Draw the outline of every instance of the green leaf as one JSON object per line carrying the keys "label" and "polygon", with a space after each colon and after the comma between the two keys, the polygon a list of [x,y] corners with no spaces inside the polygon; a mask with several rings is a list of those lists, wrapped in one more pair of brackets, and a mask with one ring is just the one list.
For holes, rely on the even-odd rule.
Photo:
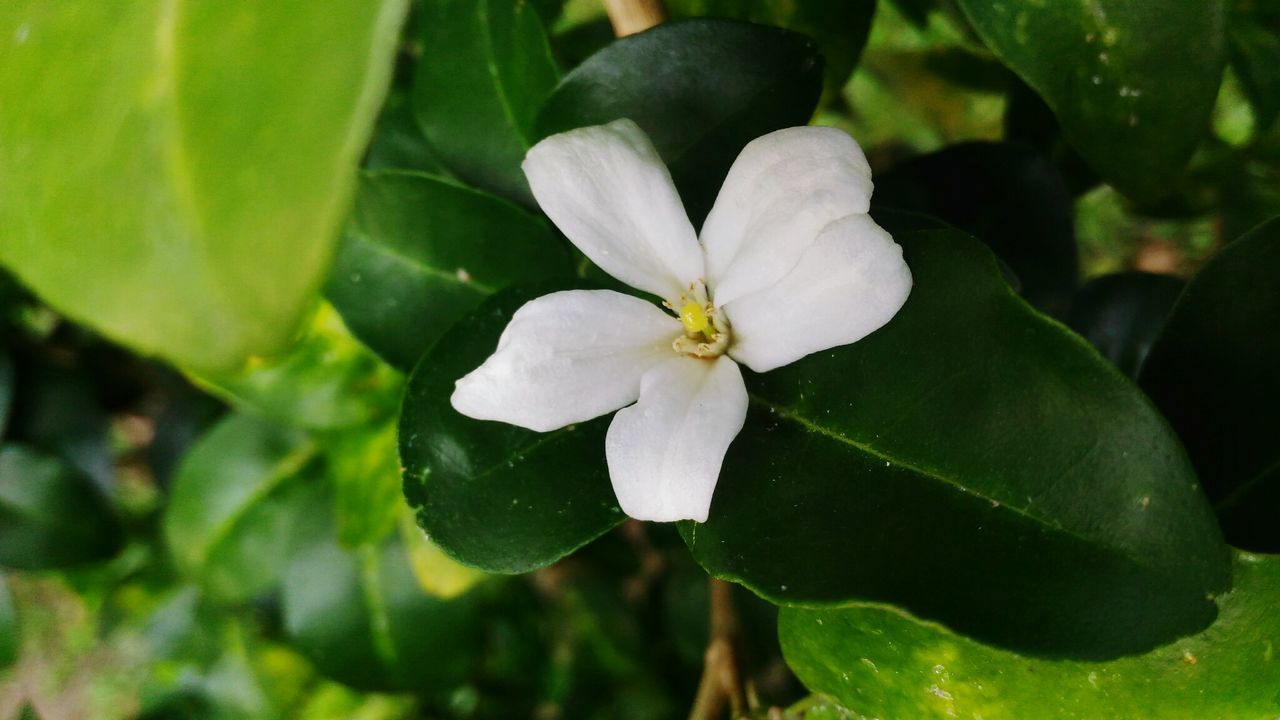
{"label": "green leaf", "polygon": [[1133,271],[1112,274],[1092,279],[1078,290],[1073,301],[1066,322],[1074,330],[1090,341],[1104,357],[1111,361],[1128,377],[1135,378],[1184,285],[1184,281],[1172,276]]}
{"label": "green leaf", "polygon": [[533,140],[534,114],[559,77],[535,5],[521,0],[423,0],[418,8],[423,54],[418,63],[412,95],[413,106],[421,128],[443,164],[464,181],[530,206],[534,203],[520,165]]}
{"label": "green leaf", "polygon": [[672,13],[681,17],[706,16],[737,19],[788,29],[814,38],[825,61],[825,92],[829,95],[838,94],[852,72],[868,38],[876,5],[875,0],[841,0],[821,2],[796,2],[788,0],[674,0],[667,3]]}
{"label": "green leaf", "polygon": [[220,422],[189,451],[176,473],[164,522],[165,539],[179,568],[198,582],[210,597],[226,603],[243,602],[275,585],[296,552],[312,543],[329,525],[331,501],[327,489],[309,466],[317,455],[316,443],[298,431],[252,415],[233,415]]}
{"label": "green leaf", "polygon": [[0,448],[0,566],[31,570],[66,567],[111,557],[122,545],[122,531],[106,500],[97,492],[88,478],[62,461],[13,442]]}
{"label": "green leaf", "polygon": [[1139,376],[1140,382],[1179,433],[1220,516],[1227,537],[1233,544],[1255,550],[1280,552],[1280,445],[1276,442],[1280,419],[1280,334],[1277,330],[1280,300],[1280,218],[1274,218],[1233,242],[1207,263],[1189,283],[1152,348]]}
{"label": "green leaf", "polygon": [[915,282],[910,298],[892,322],[858,343],[814,355],[768,374],[746,378],[752,401],[745,428],[729,448],[706,524],[684,523],[681,529],[696,559],[712,574],[743,583],[769,600],[786,605],[837,604],[860,600],[893,603],[986,641],[1039,653],[1099,657],[1139,651],[1209,624],[1215,609],[1206,596],[1228,588],[1230,566],[1218,527],[1176,437],[1142,394],[1080,338],[1030,308],[1003,282],[993,257],[980,243],[955,230],[899,234]]}
{"label": "green leaf", "polygon": [[367,545],[349,552],[329,542],[321,542],[304,552],[290,567],[284,582],[282,599],[285,627],[295,646],[325,674],[353,687],[373,691],[421,691],[446,689],[465,680],[476,660],[480,643],[477,605],[469,595],[446,601],[427,595],[417,583],[402,545],[396,539],[379,545]]}
{"label": "green leaf", "polygon": [[947,147],[941,151],[909,160],[877,178],[874,199],[877,205],[928,214],[981,238],[1017,274],[1021,293],[1033,306],[1057,317],[1064,313],[1077,286],[1078,266],[1072,199],[1060,174],[1045,157],[1020,145],[988,142],[968,142]]}
{"label": "green leaf", "polygon": [[14,605],[14,601],[4,574],[0,574],[0,671],[13,663],[19,655],[21,642],[19,619]]}
{"label": "green leaf", "polygon": [[8,425],[14,392],[14,368],[8,353],[0,348],[0,436],[4,435]]}
{"label": "green leaf", "polygon": [[789,31],[728,20],[700,19],[669,23],[620,39],[593,55],[560,82],[539,115],[537,125],[540,137],[625,117],[633,120],[649,135],[670,170],[692,221],[698,226],[708,212],[733,160],[748,142],[773,130],[807,123],[820,96],[823,62],[812,39]]}
{"label": "green leaf", "polygon": [[1204,133],[1216,98],[1225,59],[1225,0],[1203,0],[1195,2],[1131,2],[1127,0],[1091,0],[1087,2],[1001,3],[984,0],[957,0],[980,37],[1012,69],[1043,97],[1059,118],[1067,138],[1102,177],[1130,197],[1141,201],[1154,200],[1169,189]]}
{"label": "green leaf", "polygon": [[440,162],[421,131],[408,99],[394,95],[388,101],[377,121],[370,144],[365,156],[364,165],[365,170],[395,169],[419,171],[440,177],[449,177],[449,173]]}
{"label": "green leaf", "polygon": [[326,467],[334,488],[335,518],[338,539],[343,546],[349,548],[380,541],[393,531],[404,508],[397,451],[396,425],[388,422],[385,426],[353,431],[329,438],[325,448]]}
{"label": "green leaf", "polygon": [[545,567],[601,535],[625,519],[616,503],[604,460],[604,441],[608,417],[546,433],[538,433],[504,423],[474,420],[454,411],[449,401],[456,380],[480,365],[492,353],[512,314],[525,302],[560,287],[521,286],[495,295],[443,336],[423,358],[410,379],[403,404],[399,433],[405,497],[416,511],[419,524],[439,547],[463,564],[491,572],[518,573]]}
{"label": "green leaf", "polygon": [[270,357],[254,357],[242,368],[229,372],[193,375],[193,379],[207,391],[242,409],[256,412],[286,424],[320,430],[366,426],[394,415],[402,377],[354,339],[333,307],[322,304],[310,319],[301,336],[282,354]]}
{"label": "green leaf", "polygon": [[480,304],[486,296],[512,283],[573,275],[572,261],[566,247],[553,236],[545,221],[499,198],[418,173],[385,171],[362,174],[353,217],[344,236],[326,292],[356,336],[395,366],[408,371],[443,332]]}
{"label": "green leaf", "polygon": [[1055,661],[1032,658],[983,645],[892,608],[868,604],[829,610],[782,609],[779,630],[787,662],[809,689],[836,696],[856,717],[1010,720],[1043,717],[1066,718],[1125,718],[1129,720],[1167,720],[1171,718],[1229,718],[1233,720],[1272,720],[1276,715],[1276,689],[1280,684],[1280,661],[1273,648],[1280,633],[1280,558],[1239,553],[1235,561],[1236,588],[1221,598],[1219,618],[1205,631],[1142,655],[1108,662]]}
{"label": "green leaf", "polygon": [[1228,44],[1230,61],[1254,109],[1257,130],[1268,131],[1280,114],[1280,39],[1276,32],[1276,26],[1280,24],[1280,11],[1269,21],[1260,14],[1256,16],[1245,11],[1243,3],[1238,3],[1232,10],[1228,30]]}
{"label": "green leaf", "polygon": [[252,354],[274,352],[288,341],[322,281],[347,206],[355,168],[389,79],[397,32],[406,9],[405,0],[382,0],[334,6],[238,5],[205,0],[183,3],[148,0],[123,8],[86,0],[51,3],[16,0],[0,8],[5,48],[0,70],[0,105],[23,108],[0,116],[0,260],[55,308],[137,349],[206,371],[231,369]]}

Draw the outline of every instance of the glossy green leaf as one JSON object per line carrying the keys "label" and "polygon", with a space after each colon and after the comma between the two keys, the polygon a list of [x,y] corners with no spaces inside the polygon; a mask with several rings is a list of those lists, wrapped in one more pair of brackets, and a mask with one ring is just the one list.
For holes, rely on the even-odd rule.
{"label": "glossy green leaf", "polygon": [[1066,321],[1071,328],[1090,341],[1104,357],[1111,361],[1128,377],[1135,378],[1144,360],[1183,288],[1185,282],[1173,276],[1133,271],[1112,274],[1094,278],[1080,288],[1072,302]]}
{"label": "glossy green leaf", "polygon": [[140,350],[204,370],[228,370],[253,354],[274,352],[289,340],[323,279],[352,188],[352,174],[388,82],[397,34],[407,3],[403,0],[382,0],[327,6],[303,3],[244,6],[207,0],[179,3],[150,0],[121,7],[85,0],[52,3],[18,0],[0,8],[0,104],[23,111],[0,113],[0,260],[54,307]]}
{"label": "glossy green leaf", "polygon": [[667,23],[619,40],[600,50],[563,78],[539,114],[537,125],[540,136],[626,117],[635,121],[649,135],[669,168],[695,227],[704,219],[734,159],[746,143],[773,130],[807,123],[821,94],[823,61],[814,42],[803,35],[775,28],[727,20],[701,19]]}
{"label": "glossy green leaf", "polygon": [[1151,200],[1168,191],[1204,133],[1217,93],[1226,56],[1224,0],[1137,2],[1126,0],[1033,3],[957,0],[979,36],[1012,69],[1043,97],[1059,118],[1067,138],[1103,178],[1134,199]]}
{"label": "glossy green leaf", "polygon": [[416,581],[401,543],[394,540],[378,545],[368,545],[351,552],[324,541],[302,553],[290,567],[284,582],[282,599],[285,627],[295,645],[325,674],[359,689],[380,691],[441,690],[464,681],[475,662],[480,641],[477,606],[469,596],[446,601],[427,595]]}
{"label": "glossy green leaf", "polygon": [[667,3],[669,11],[680,17],[705,16],[738,19],[788,29],[814,38],[825,62],[824,83],[827,95],[838,93],[854,69],[868,36],[876,5],[875,0],[841,0],[822,2],[796,2],[788,0],[672,0]]}
{"label": "glossy green leaf", "polygon": [[1078,264],[1073,218],[1073,201],[1061,176],[1045,157],[1018,144],[971,142],[951,146],[931,154],[912,159],[877,177],[874,198],[878,205],[932,215],[983,240],[1017,275],[1021,294],[1035,307],[1057,317],[1064,313],[1077,286]]}
{"label": "glossy green leaf", "polygon": [[0,573],[0,672],[18,658],[21,643],[19,622],[13,598],[4,575]]}
{"label": "glossy green leaf", "polygon": [[442,165],[421,131],[408,99],[393,94],[378,118],[371,141],[365,155],[364,166],[365,170],[393,169],[418,171],[441,177],[449,177],[450,173]]}
{"label": "glossy green leaf", "polygon": [[355,211],[342,243],[326,293],[357,337],[397,367],[410,371],[421,356],[443,333],[490,294],[512,283],[572,275],[573,269],[567,248],[555,238],[544,220],[494,196],[418,173],[382,171],[361,176]]}
{"label": "glossy green leaf", "polygon": [[542,434],[503,423],[473,420],[455,411],[449,402],[456,380],[480,365],[492,353],[512,314],[525,302],[555,289],[524,286],[496,294],[444,335],[423,358],[410,379],[403,404],[399,434],[405,496],[416,511],[419,524],[436,544],[461,563],[491,572],[518,573],[545,567],[609,530],[624,519],[616,503],[604,461],[604,439],[609,417]]}
{"label": "glossy green leaf", "polygon": [[1221,598],[1219,618],[1205,631],[1141,655],[1108,662],[1046,661],[988,647],[890,607],[871,605],[825,610],[782,609],[779,630],[787,662],[811,690],[835,696],[851,711],[849,717],[1011,720],[1045,717],[1078,720],[1121,718],[1128,720],[1273,720],[1277,712],[1276,688],[1280,686],[1280,662],[1275,646],[1280,640],[1280,558],[1245,554],[1236,555],[1236,588]]}
{"label": "glossy green leaf", "polygon": [[402,382],[398,374],[353,338],[334,308],[321,304],[295,343],[281,354],[269,357],[254,357],[242,368],[230,372],[193,375],[193,379],[205,389],[236,407],[261,414],[286,424],[320,430],[364,426],[393,415]]}
{"label": "glossy green leaf", "polygon": [[768,374],[746,378],[752,404],[745,428],[729,448],[706,524],[681,524],[695,557],[714,575],[738,581],[779,604],[836,604],[860,600],[892,603],[990,642],[1044,654],[1099,657],[1143,650],[1208,625],[1215,611],[1207,596],[1228,588],[1230,567],[1218,527],[1177,438],[1139,391],[1080,338],[1031,309],[1003,282],[993,257],[981,244],[956,230],[899,234],[915,285],[905,306],[889,324],[855,344],[816,354]]}
{"label": "glossy green leaf", "polygon": [[445,166],[468,183],[529,205],[534,203],[520,165],[527,149],[532,145],[535,113],[560,76],[534,5],[522,0],[424,0],[418,7],[423,53],[418,63],[412,97],[415,112],[423,132]]}
{"label": "glossy green leaf", "polygon": [[1280,330],[1280,217],[1267,222],[1227,246],[1197,273],[1177,302],[1162,334],[1156,341],[1140,373],[1140,383],[1178,431],[1221,518],[1227,537],[1232,543],[1252,550],[1280,551],[1280,450],[1276,435],[1280,424]]}
{"label": "glossy green leaf", "polygon": [[10,443],[0,448],[0,566],[33,570],[65,567],[111,557],[120,547],[122,542],[121,529],[106,499],[94,488],[90,479],[62,461],[21,445]]}
{"label": "glossy green leaf", "polygon": [[275,585],[295,553],[328,529],[330,498],[311,465],[318,453],[316,443],[298,431],[255,416],[235,414],[218,423],[185,457],[175,476],[164,520],[165,539],[179,568],[196,580],[209,596],[223,602],[242,602]]}

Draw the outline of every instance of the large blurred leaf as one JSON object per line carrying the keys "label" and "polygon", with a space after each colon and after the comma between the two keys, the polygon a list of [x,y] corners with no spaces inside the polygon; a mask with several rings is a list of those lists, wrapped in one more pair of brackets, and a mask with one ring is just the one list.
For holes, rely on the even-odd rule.
{"label": "large blurred leaf", "polygon": [[395,529],[404,504],[401,492],[400,469],[397,454],[396,427],[393,422],[383,426],[349,432],[328,439],[325,445],[326,469],[333,485],[335,504],[335,522],[338,539],[343,546],[349,548],[380,541]]}
{"label": "large blurred leaf", "polygon": [[532,141],[535,112],[559,76],[534,4],[519,0],[424,0],[418,7],[423,53],[417,67],[413,96],[414,110],[426,137],[445,166],[464,181],[529,205],[533,200],[520,165]]}
{"label": "large blurred leaf", "polygon": [[626,117],[633,120],[648,133],[669,168],[695,227],[705,217],[733,160],[748,141],[774,130],[807,123],[820,96],[823,64],[814,42],[805,36],[780,29],[726,20],[701,19],[668,23],[613,42],[563,78],[539,114],[537,125],[540,136]]}
{"label": "large blurred leaf", "polygon": [[210,596],[222,602],[241,602],[274,585],[297,550],[310,545],[328,526],[330,500],[326,489],[309,466],[317,455],[316,443],[300,432],[251,415],[234,415],[218,423],[185,457],[174,478],[169,505],[164,518],[165,537],[179,568],[193,577]]}
{"label": "large blurred leaf", "polygon": [[678,17],[706,16],[738,19],[788,29],[814,38],[825,62],[824,85],[828,95],[838,93],[853,71],[867,39],[876,5],[875,0],[852,0],[796,2],[787,0],[668,0],[668,9]]}
{"label": "large blurred leaf", "polygon": [[1226,247],[1197,273],[1182,294],[1141,370],[1140,383],[1178,431],[1221,518],[1227,537],[1234,544],[1254,550],[1280,551],[1280,407],[1280,218],[1268,221]]}
{"label": "large blurred leaf", "polygon": [[1058,317],[1064,313],[1077,284],[1078,265],[1072,199],[1059,172],[1043,156],[1020,145],[971,141],[911,160],[876,178],[874,201],[879,205],[928,214],[969,232],[985,242],[1017,274],[1022,295],[1035,307]]}
{"label": "large blurred leaf", "polygon": [[20,628],[13,598],[4,575],[0,572],[0,672],[17,659],[20,649]]}
{"label": "large blurred leaf", "polygon": [[395,366],[408,371],[441,334],[493,292],[515,282],[571,275],[573,270],[568,250],[552,235],[545,221],[499,198],[419,173],[383,171],[362,174],[353,217],[339,251],[326,293],[357,336]]}
{"label": "large blurred leaf", "polygon": [[15,0],[0,7],[6,41],[0,53],[0,167],[0,259],[54,307],[138,349],[204,370],[229,369],[250,355],[275,351],[289,339],[322,281],[352,187],[352,174],[388,81],[405,0],[381,0],[326,6],[303,2],[247,5],[201,0],[182,3],[148,0],[121,6],[88,0]]}
{"label": "large blurred leaf", "polygon": [[1253,106],[1258,130],[1265,131],[1271,127],[1280,113],[1280,33],[1280,6],[1271,5],[1269,19],[1265,12],[1249,12],[1249,9],[1260,10],[1267,7],[1268,3],[1234,3],[1230,17],[1228,43],[1231,64]]}
{"label": "large blurred leaf", "polygon": [[0,449],[0,566],[28,569],[58,568],[110,557],[119,549],[122,539],[121,529],[105,499],[96,491],[88,478],[62,461],[17,444],[10,443]]}
{"label": "large blurred leaf", "polygon": [[1036,3],[957,0],[980,37],[1056,111],[1066,135],[1086,159],[1108,182],[1137,200],[1152,200],[1168,190],[1205,131],[1216,96],[1225,60],[1225,0],[1134,2],[1127,0],[1098,0]]}
{"label": "large blurred leaf", "polygon": [[905,306],[889,324],[856,344],[820,353],[746,382],[753,400],[745,428],[729,449],[706,524],[683,523],[682,531],[696,558],[713,574],[740,582],[781,604],[830,604],[860,600],[893,603],[986,641],[1041,653],[1097,657],[1143,650],[1209,624],[1215,609],[1205,597],[1227,589],[1230,567],[1217,524],[1176,437],[1139,391],[1079,337],[1033,311],[1006,286],[989,251],[957,230],[900,234],[916,284]]}
{"label": "large blurred leaf", "polygon": [[406,391],[399,431],[401,461],[404,467],[404,492],[430,539],[462,563],[492,572],[510,573],[527,572],[550,564],[619,524],[624,518],[615,501],[604,461],[604,440],[608,417],[542,434],[503,423],[473,420],[455,411],[449,401],[456,380],[480,365],[493,351],[512,314],[526,301],[545,293],[540,289],[523,287],[500,292],[445,334],[417,366]]}
{"label": "large blurred leaf", "polygon": [[302,553],[289,569],[283,587],[283,609],[286,628],[295,645],[327,675],[363,690],[423,691],[445,689],[464,680],[475,662],[480,640],[476,605],[469,596],[445,601],[426,594],[416,581],[402,545],[395,539],[379,545],[366,545],[352,552],[325,541]]}
{"label": "large blurred leaf", "polygon": [[1163,327],[1166,319],[1184,285],[1183,281],[1173,276],[1133,271],[1112,274],[1094,278],[1080,288],[1073,299],[1066,322],[1074,330],[1090,341],[1101,353],[1129,377],[1135,378],[1143,361]]}
{"label": "large blurred leaf", "polygon": [[286,424],[315,429],[332,429],[364,426],[394,414],[401,384],[400,375],[353,338],[334,308],[322,303],[293,345],[279,355],[253,358],[243,367],[234,371],[192,376],[205,389],[239,408],[259,413]]}
{"label": "large blurred leaf", "polygon": [[1280,661],[1275,656],[1275,644],[1280,636],[1280,558],[1238,554],[1235,562],[1236,588],[1221,598],[1219,618],[1205,631],[1140,656],[1105,662],[1052,661],[1036,659],[989,647],[889,607],[868,604],[842,609],[819,610],[783,609],[780,619],[780,634],[788,663],[811,690],[837,696],[855,717],[1017,720],[1042,717],[1088,719],[1165,720],[1175,719],[1272,720],[1276,716]]}

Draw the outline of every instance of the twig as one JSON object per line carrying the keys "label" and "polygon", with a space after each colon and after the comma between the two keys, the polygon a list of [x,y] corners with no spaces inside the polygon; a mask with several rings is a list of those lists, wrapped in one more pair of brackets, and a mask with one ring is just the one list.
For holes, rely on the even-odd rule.
{"label": "twig", "polygon": [[738,622],[732,601],[732,586],[727,582],[713,578],[709,581],[710,601],[710,638],[704,659],[704,670],[688,720],[715,720],[720,717],[727,703],[733,718],[741,717],[745,708],[745,698],[735,654],[735,645],[739,631]]}
{"label": "twig", "polygon": [[646,30],[664,21],[667,16],[661,0],[602,0],[616,36],[621,37]]}

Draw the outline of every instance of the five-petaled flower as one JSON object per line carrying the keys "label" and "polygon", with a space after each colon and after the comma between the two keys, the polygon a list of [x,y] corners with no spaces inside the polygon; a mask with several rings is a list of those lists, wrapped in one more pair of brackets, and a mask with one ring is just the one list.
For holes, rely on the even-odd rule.
{"label": "five-petaled flower", "polygon": [[762,374],[810,354],[857,341],[887,323],[905,303],[913,281],[898,244],[867,215],[873,185],[866,158],[852,137],[834,128],[800,127],[777,131],[748,143],[732,166],[699,236],[689,221],[668,172],[646,134],[627,119],[547,137],[529,151],[523,166],[538,204],[566,236],[597,266],[628,285],[663,299],[667,312],[645,300],[609,290],[560,291],[529,301],[514,314],[492,357],[456,383],[452,406],[465,415],[546,432],[618,410],[606,434],[606,461],[620,508],[632,518],[661,521],[706,520],[725,453],[745,422],[749,398],[738,363]]}

